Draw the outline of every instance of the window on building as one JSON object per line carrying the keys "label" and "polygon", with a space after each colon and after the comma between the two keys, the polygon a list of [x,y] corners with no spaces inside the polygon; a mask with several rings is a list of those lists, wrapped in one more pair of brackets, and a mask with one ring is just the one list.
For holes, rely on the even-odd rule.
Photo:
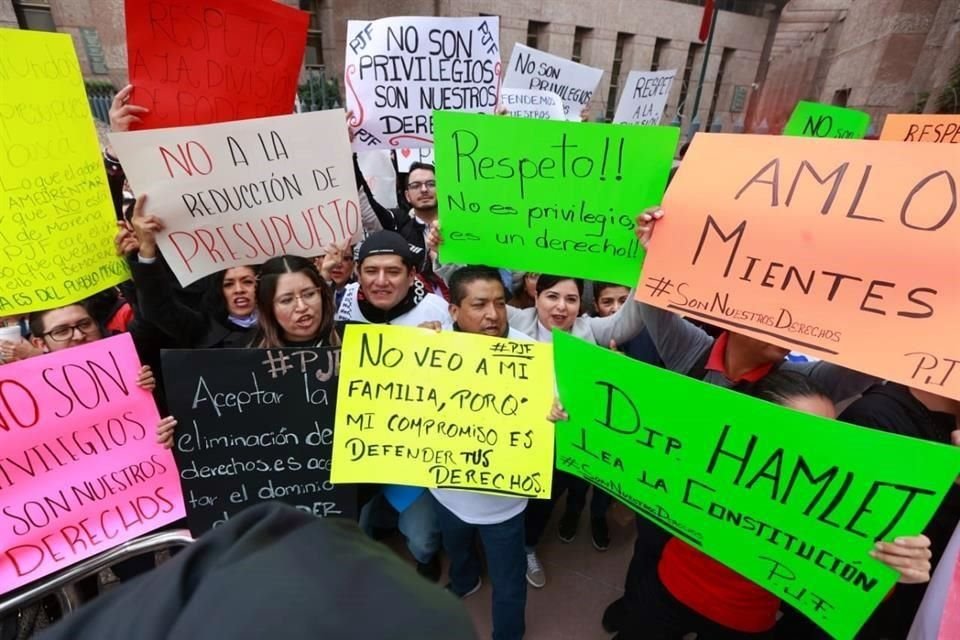
{"label": "window on building", "polygon": [[713,94],[707,120],[704,124],[704,129],[708,131],[713,122],[726,68],[730,58],[735,54],[735,49],[728,48],[724,48],[722,52],[714,87]]}
{"label": "window on building", "polygon": [[324,65],[321,15],[323,0],[300,0],[300,8],[309,13],[310,17],[308,28],[305,52],[304,65],[307,69],[323,69]]}
{"label": "window on building", "polygon": [[653,53],[650,69],[651,71],[655,71],[659,70],[663,50],[667,47],[670,41],[668,39],[660,38],[656,38]]}
{"label": "window on building", "polygon": [[540,49],[542,44],[545,44],[544,40],[545,32],[546,34],[547,23],[539,22],[530,20],[528,23],[527,39],[526,43],[528,47]]}
{"label": "window on building", "polygon": [[49,0],[33,0],[27,1],[13,0],[13,6],[19,27],[22,29],[55,32],[56,30],[51,11]]}
{"label": "window on building", "polygon": [[582,62],[583,47],[584,41],[590,32],[591,28],[580,27],[576,27],[574,35],[573,49],[571,57],[571,60],[578,63]]}
{"label": "window on building", "polygon": [[848,101],[850,96],[851,91],[850,87],[845,89],[835,91],[832,102],[833,105],[845,107],[848,105]]}
{"label": "window on building", "polygon": [[611,71],[611,82],[608,95],[606,117],[608,121],[612,120],[615,114],[619,88],[619,81],[626,47],[629,43],[633,36],[626,33],[618,33],[617,36],[613,61]]}
{"label": "window on building", "polygon": [[689,47],[682,79],[678,103],[678,111],[692,118],[692,114],[687,114],[686,103],[695,61],[700,52],[703,48],[703,45],[698,43],[691,43]]}

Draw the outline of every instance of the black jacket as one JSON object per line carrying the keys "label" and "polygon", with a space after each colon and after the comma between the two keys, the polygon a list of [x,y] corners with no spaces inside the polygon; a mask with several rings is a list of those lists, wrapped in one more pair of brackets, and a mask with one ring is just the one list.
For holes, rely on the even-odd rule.
{"label": "black jacket", "polygon": [[45,640],[263,640],[325,639],[330,640],[404,640],[412,638],[463,640],[476,638],[469,616],[456,598],[420,576],[391,550],[367,538],[354,523],[340,519],[320,519],[276,502],[253,506],[211,531],[163,565],[100,596],[38,637]]}
{"label": "black jacket", "polygon": [[424,238],[425,230],[425,225],[419,222],[410,215],[410,209],[402,206],[395,209],[389,209],[377,202],[361,171],[354,154],[354,166],[358,189],[362,189],[384,230],[396,232],[403,237],[420,258],[418,269],[420,273],[432,273],[432,262],[429,258]]}

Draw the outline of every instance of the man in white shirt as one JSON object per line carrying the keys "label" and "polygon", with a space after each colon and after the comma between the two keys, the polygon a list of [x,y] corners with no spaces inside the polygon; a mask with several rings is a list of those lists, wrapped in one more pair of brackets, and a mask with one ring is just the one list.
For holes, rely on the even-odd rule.
{"label": "man in white shirt", "polygon": [[[527,502],[525,498],[506,497],[479,492],[442,489],[430,489],[437,502],[436,510],[444,547],[450,559],[448,590],[463,599],[481,588],[480,561],[473,543],[478,532],[483,545],[492,586],[493,640],[520,640],[525,631],[526,565],[524,513]],[[466,266],[452,273],[449,283],[451,300],[450,309],[455,331],[524,340],[531,340],[527,336],[509,328],[506,307],[506,292],[498,270],[486,267]]]}
{"label": "man in white shirt", "polygon": [[[446,300],[426,291],[416,276],[416,259],[406,240],[393,231],[379,231],[370,235],[359,248],[357,258],[358,282],[347,285],[336,317],[337,321],[418,326],[424,323],[450,323]],[[374,525],[397,514],[397,526],[406,538],[409,550],[416,560],[418,572],[432,581],[439,579],[441,568],[437,553],[440,547],[440,536],[432,495],[422,488],[394,485],[388,485],[361,509],[360,527],[372,536]]]}

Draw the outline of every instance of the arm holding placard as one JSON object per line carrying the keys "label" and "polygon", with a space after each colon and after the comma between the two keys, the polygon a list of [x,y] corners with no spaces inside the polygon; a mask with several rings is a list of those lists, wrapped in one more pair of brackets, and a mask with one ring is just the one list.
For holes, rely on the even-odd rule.
{"label": "arm holding placard", "polygon": [[[635,291],[631,290],[626,301],[614,315],[604,318],[581,318],[576,322],[585,322],[589,324],[597,344],[606,345],[613,343],[623,344],[641,333],[645,325],[644,304],[637,302],[634,295]],[[663,216],[663,212],[658,208],[650,208],[637,217],[636,235],[641,246],[647,248],[654,232],[657,221]]]}
{"label": "arm holding placard", "polygon": [[[403,221],[398,219],[399,212],[393,212],[379,203],[374,196],[359,166],[357,155],[353,153],[353,162],[358,192],[361,203],[361,212],[364,217],[364,228],[366,229],[368,223],[366,217],[372,214],[377,220],[380,229],[397,232]],[[369,210],[364,213],[364,199]]]}
{"label": "arm holding placard", "polygon": [[146,195],[139,195],[130,222],[139,243],[139,251],[130,263],[137,294],[139,310],[143,318],[171,337],[190,343],[199,340],[207,330],[208,318],[204,313],[183,303],[175,292],[175,286],[165,268],[156,243],[156,233],[162,229],[162,223],[158,217],[145,213]]}

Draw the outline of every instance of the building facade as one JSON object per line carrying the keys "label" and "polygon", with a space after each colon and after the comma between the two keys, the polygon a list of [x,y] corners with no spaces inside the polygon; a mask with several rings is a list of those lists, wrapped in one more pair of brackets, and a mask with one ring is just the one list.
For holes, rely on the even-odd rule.
{"label": "building facade", "polygon": [[770,66],[747,123],[747,129],[759,132],[779,132],[797,101],[803,99],[855,108],[871,113],[874,134],[880,131],[884,116],[889,113],[960,113],[960,0],[791,0],[782,10],[771,52]]}
{"label": "building facade", "polygon": [[[502,58],[505,66],[515,43],[521,43],[604,70],[604,75],[590,105],[591,119],[609,119],[613,114],[619,94],[630,70],[677,69],[663,121],[667,124],[681,114],[684,123],[692,122],[692,108],[707,46],[697,39],[704,3],[693,0],[390,0],[281,0],[312,14],[304,68],[319,70],[342,83],[347,21],[351,19],[373,19],[395,15],[499,16]],[[714,40],[706,66],[698,117],[702,129],[712,122],[726,131],[742,127],[747,98],[753,83],[768,27],[765,11],[773,4],[743,0],[720,0]],[[0,0],[0,26],[53,30],[72,34],[87,82],[108,82],[118,89],[126,83],[127,71],[123,0]]]}

